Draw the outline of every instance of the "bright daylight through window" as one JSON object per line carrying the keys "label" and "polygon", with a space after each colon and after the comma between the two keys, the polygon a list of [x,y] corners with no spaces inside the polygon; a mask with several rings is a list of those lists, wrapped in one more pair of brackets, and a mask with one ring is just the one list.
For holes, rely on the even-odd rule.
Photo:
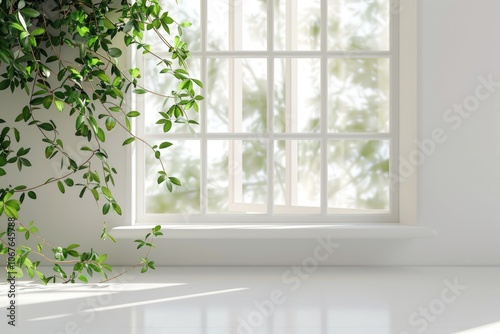
{"label": "bright daylight through window", "polygon": [[[154,175],[156,167],[154,158],[137,146],[137,204],[138,222],[280,222],[395,222],[398,214],[398,187],[391,187],[390,170],[397,170],[398,142],[398,15],[391,15],[390,0],[183,0],[181,6],[172,9],[176,16],[194,24],[183,32],[192,55],[189,65],[191,77],[201,79],[205,86],[199,114],[191,113],[188,117],[199,122],[200,126],[177,125],[167,134],[161,134],[154,125],[162,108],[162,99],[137,100],[138,108],[145,111],[145,117],[137,123],[137,133],[156,145],[166,140],[174,144],[165,153],[164,164],[184,183],[171,194],[156,184]],[[135,65],[143,70],[143,85],[167,92],[173,89],[156,72],[157,59],[138,54]],[[148,42],[155,46],[155,36],[150,34]]]}

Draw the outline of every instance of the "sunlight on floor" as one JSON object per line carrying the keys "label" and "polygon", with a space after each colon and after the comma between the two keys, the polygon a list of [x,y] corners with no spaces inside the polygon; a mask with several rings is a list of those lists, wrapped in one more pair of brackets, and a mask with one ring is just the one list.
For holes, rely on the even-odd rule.
{"label": "sunlight on floor", "polygon": [[[170,267],[160,268],[148,275],[124,278],[121,282],[99,284],[54,285],[44,286],[31,282],[19,282],[17,301],[18,326],[23,334],[41,329],[40,333],[82,333],[105,334],[113,333],[132,334],[319,334],[411,334],[423,332],[427,334],[500,334],[500,291],[498,287],[500,268],[465,268],[457,267],[435,268],[379,268],[357,267],[318,268],[312,271],[298,271],[288,267]],[[8,300],[4,285],[0,284],[0,308],[4,309]],[[6,321],[0,321],[0,334],[8,327]]]}
{"label": "sunlight on floor", "polygon": [[500,333],[500,321],[498,322],[492,323],[482,326],[462,331],[456,332],[453,334],[485,334]]}

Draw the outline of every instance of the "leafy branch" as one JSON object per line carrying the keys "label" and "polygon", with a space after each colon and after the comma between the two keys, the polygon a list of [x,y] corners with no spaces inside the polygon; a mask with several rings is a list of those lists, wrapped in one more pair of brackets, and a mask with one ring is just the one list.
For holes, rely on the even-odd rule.
{"label": "leafy branch", "polygon": [[[195,91],[203,88],[203,83],[189,75],[187,61],[190,56],[186,43],[182,41],[182,30],[190,26],[189,22],[178,23],[162,8],[157,0],[138,0],[131,4],[125,1],[119,5],[110,0],[95,2],[88,0],[55,0],[51,2],[16,0],[0,0],[0,33],[6,38],[0,39],[0,89],[26,93],[26,104],[18,113],[0,118],[0,217],[5,216],[16,220],[17,230],[27,242],[32,236],[38,241],[36,250],[22,244],[12,246],[9,228],[0,234],[0,254],[16,259],[11,274],[21,277],[25,273],[31,278],[37,276],[45,284],[61,280],[66,283],[78,280],[85,282],[95,273],[101,274],[104,281],[114,279],[106,274],[113,269],[106,262],[107,256],[93,250],[79,251],[78,243],[71,243],[67,246],[54,246],[40,235],[39,228],[31,221],[27,226],[19,222],[20,209],[28,204],[25,199],[37,200],[40,188],[55,184],[61,193],[66,195],[66,188],[78,187],[80,199],[90,193],[97,207],[103,225],[101,238],[116,241],[108,230],[104,217],[111,213],[122,215],[122,210],[112,191],[118,170],[108,162],[111,152],[106,146],[107,136],[114,136],[117,127],[128,136],[123,145],[140,143],[153,152],[158,162],[157,184],[173,192],[174,186],[181,186],[181,180],[169,174],[162,160],[162,152],[173,144],[167,141],[153,146],[132,132],[132,121],[142,116],[140,111],[130,109],[126,98],[131,94],[150,94],[164,99],[164,109],[159,111],[157,125],[167,134],[175,124],[198,125],[196,121],[188,117],[188,110],[199,111],[199,104],[204,98]],[[159,73],[177,82],[177,89],[168,94],[147,88],[140,84],[141,73],[138,68],[129,68],[119,63],[124,50],[117,47],[116,39],[122,39],[126,48],[133,48],[145,54],[150,54],[159,61],[157,65]],[[2,183],[15,171],[8,166],[15,165],[20,175],[33,165],[33,140],[38,137],[44,145],[43,156],[48,160],[59,160],[60,174],[28,187],[22,184]],[[159,225],[143,238],[136,240],[139,249],[147,249],[144,257],[127,271],[141,266],[142,273],[155,267],[150,257],[154,239],[162,235]],[[79,149],[83,162],[65,144],[69,138],[59,131],[68,124],[60,125],[59,114],[66,114],[74,123],[74,136],[88,142]],[[146,31],[152,31],[168,48],[166,59],[155,52],[144,38]],[[53,264],[52,275],[44,275],[38,268],[44,261]],[[22,138],[29,138],[29,147],[21,147]],[[18,127],[16,123],[24,123],[26,127]],[[38,261],[31,260],[32,256],[40,257]]]}

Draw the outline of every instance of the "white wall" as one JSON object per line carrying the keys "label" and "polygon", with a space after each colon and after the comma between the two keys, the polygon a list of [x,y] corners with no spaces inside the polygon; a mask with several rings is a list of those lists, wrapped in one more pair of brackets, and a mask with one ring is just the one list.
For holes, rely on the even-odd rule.
{"label": "white wall", "polygon": [[[325,263],[347,265],[500,265],[500,87],[488,98],[484,100],[458,128],[453,129],[454,122],[448,122],[443,119],[446,110],[465,101],[472,102],[479,76],[500,82],[500,45],[498,41],[500,0],[421,0],[421,92],[420,137],[427,138],[435,128],[443,128],[447,137],[446,142],[439,145],[420,168],[418,185],[419,223],[436,229],[439,235],[435,239],[400,241],[339,241],[342,247]],[[303,258],[312,255],[316,240],[195,240],[167,240],[160,242],[153,256],[159,265],[288,265],[301,262]],[[63,197],[52,187],[45,194],[50,196],[39,200],[30,207],[23,210],[24,219],[35,219],[45,235],[55,243],[77,243],[90,245],[109,254],[109,259],[117,265],[134,262],[138,255],[130,241],[122,240],[118,246],[99,241],[100,227],[97,213],[77,199],[77,193]],[[2,105],[15,104],[9,94],[1,93]],[[126,162],[123,152],[116,159],[116,164],[124,166]],[[125,182],[125,168],[122,166],[119,181]],[[116,226],[120,221],[115,217],[111,223]],[[116,193],[124,193],[126,188],[119,188]],[[11,112],[12,108],[6,108],[1,113]],[[114,144],[119,148],[121,139]]]}

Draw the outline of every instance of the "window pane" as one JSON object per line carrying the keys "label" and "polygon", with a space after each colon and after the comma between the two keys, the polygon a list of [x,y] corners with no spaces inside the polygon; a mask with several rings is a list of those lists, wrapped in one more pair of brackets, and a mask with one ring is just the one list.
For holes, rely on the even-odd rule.
{"label": "window pane", "polygon": [[320,50],[321,0],[310,0],[306,1],[298,0],[276,0],[274,12],[275,18],[274,22],[275,36],[275,50]]}
{"label": "window pane", "polygon": [[212,140],[207,142],[208,200],[208,212],[213,213],[243,213],[266,212],[267,190],[267,150],[265,141],[255,140]]}
{"label": "window pane", "polygon": [[[177,89],[178,82],[174,82],[169,75],[161,74],[162,67],[157,66],[158,62],[157,58],[145,58],[143,71],[145,88],[150,89],[151,91],[164,95],[148,94],[144,100],[145,95],[137,95],[138,102],[143,101],[144,108],[141,112],[145,114],[145,131],[148,133],[163,133],[162,129],[159,125],[155,124],[157,120],[161,118],[158,112],[167,112],[172,103],[172,99],[164,106],[165,96],[171,96],[171,92]],[[173,133],[184,133],[199,132],[199,126],[186,123],[174,123],[170,131]],[[189,72],[192,78],[200,78],[200,60],[193,58],[189,60]],[[193,108],[186,113],[188,118],[199,122],[199,115]]]}
{"label": "window pane", "polygon": [[[146,213],[152,214],[165,213],[195,213],[200,211],[200,143],[196,140],[177,140],[170,141],[173,145],[165,150],[162,159],[166,169],[170,176],[176,177],[182,181],[182,187],[174,187],[174,191],[171,194],[167,189],[165,184],[159,185],[156,183],[158,168],[158,162],[152,153],[148,150],[146,156],[145,177],[145,207]],[[153,144],[159,145],[160,141]]]}
{"label": "window pane", "polygon": [[356,50],[371,51],[389,50],[390,4],[390,0],[328,0],[328,41],[330,50],[348,50],[352,51]]}
{"label": "window pane", "polygon": [[363,59],[330,59],[328,69],[329,84],[328,109],[329,121],[328,128],[330,132],[389,132],[390,98],[389,94],[390,88],[390,70],[389,59],[383,58],[365,58]]}
{"label": "window pane", "polygon": [[[187,28],[183,28],[182,40],[187,43],[189,51],[201,51],[201,36],[200,13],[200,2],[189,0],[180,1],[178,5],[174,4],[171,1],[163,0],[160,3],[163,9],[169,11],[169,15],[178,23],[189,22],[193,25]],[[152,46],[152,50],[157,51],[168,51],[168,46],[164,44],[154,30],[150,30],[145,33],[146,42]],[[176,35],[178,35],[177,29],[171,31],[171,35],[166,34],[161,27],[159,30],[171,43]]]}
{"label": "window pane", "polygon": [[267,61],[263,59],[210,59],[208,71],[209,78],[208,99],[208,132],[265,132],[267,127]]}
{"label": "window pane", "polygon": [[321,98],[320,79],[320,59],[301,59],[286,58],[275,60],[274,106],[275,113],[274,124],[274,132],[320,132]]}
{"label": "window pane", "polygon": [[274,151],[274,171],[275,213],[294,214],[301,214],[320,213],[321,189],[321,145],[319,140],[280,140],[275,142]]}
{"label": "window pane", "polygon": [[267,50],[267,0],[210,0],[208,4],[208,19],[207,46],[208,50]]}
{"label": "window pane", "polygon": [[[328,203],[330,213],[339,213],[335,209],[380,210],[389,211],[390,186],[389,177],[389,140],[330,140],[328,151]],[[351,213],[360,213],[354,211]]]}
{"label": "window pane", "polygon": [[228,118],[229,110],[229,83],[228,81],[229,59],[208,58],[208,79],[206,84],[207,88],[207,93],[205,96],[205,100],[207,104],[207,128],[209,132],[229,132],[229,122]]}

